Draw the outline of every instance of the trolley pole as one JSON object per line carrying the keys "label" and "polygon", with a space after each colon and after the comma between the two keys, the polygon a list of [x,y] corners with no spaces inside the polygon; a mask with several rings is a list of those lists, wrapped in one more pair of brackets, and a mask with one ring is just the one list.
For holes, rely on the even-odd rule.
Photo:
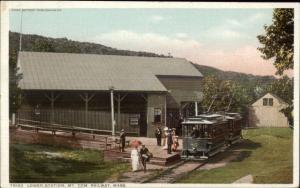
{"label": "trolley pole", "polygon": [[198,102],[195,102],[195,116],[199,115],[198,114]]}

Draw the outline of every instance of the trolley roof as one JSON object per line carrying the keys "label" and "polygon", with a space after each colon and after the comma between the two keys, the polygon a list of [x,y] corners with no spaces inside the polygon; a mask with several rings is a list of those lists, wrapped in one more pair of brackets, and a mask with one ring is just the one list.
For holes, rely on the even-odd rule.
{"label": "trolley roof", "polygon": [[205,120],[187,120],[183,122],[182,123],[182,124],[187,125],[200,125],[198,124],[207,125],[211,125],[216,123],[211,121]]}

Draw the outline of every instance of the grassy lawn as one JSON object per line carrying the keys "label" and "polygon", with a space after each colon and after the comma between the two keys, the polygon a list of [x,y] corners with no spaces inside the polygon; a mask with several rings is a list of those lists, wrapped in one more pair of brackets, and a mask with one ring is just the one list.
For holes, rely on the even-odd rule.
{"label": "grassy lawn", "polygon": [[112,162],[103,162],[103,152],[100,151],[75,149],[61,148],[51,146],[39,145],[17,144],[12,144],[10,147],[10,182],[37,182],[72,183],[87,182],[92,183],[103,182],[109,178],[116,177],[121,173],[130,170],[130,167],[128,163]]}
{"label": "grassy lawn", "polygon": [[[244,142],[230,148],[229,151],[219,154],[214,157],[221,158],[218,155],[227,155],[236,150],[241,151],[236,159],[231,161],[226,166],[208,170],[199,170],[195,171],[178,181],[177,183],[231,183],[238,179],[247,175],[252,174],[254,179],[254,183],[292,183],[293,175],[293,149],[292,140],[293,142],[292,130],[288,128],[263,128],[259,129],[243,130]],[[219,159],[211,159],[215,161]]]}

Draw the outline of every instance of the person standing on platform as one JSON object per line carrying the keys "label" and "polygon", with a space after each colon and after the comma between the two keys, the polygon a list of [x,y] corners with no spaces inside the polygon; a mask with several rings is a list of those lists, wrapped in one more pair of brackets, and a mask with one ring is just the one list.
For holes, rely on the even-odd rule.
{"label": "person standing on platform", "polygon": [[157,145],[160,146],[161,146],[162,131],[161,130],[159,126],[158,125],[155,131],[155,136],[157,139]]}
{"label": "person standing on platform", "polygon": [[126,139],[126,134],[123,128],[120,133],[120,140],[121,148],[121,152],[124,152],[125,150],[124,151]]}
{"label": "person standing on platform", "polygon": [[165,127],[163,131],[162,138],[163,136],[163,141],[162,146],[163,144],[163,150],[167,150],[167,139],[168,131],[168,127]]}
{"label": "person standing on platform", "polygon": [[131,152],[131,156],[132,170],[134,172],[139,170],[140,158],[140,156],[137,149],[137,146],[135,146]]}
{"label": "person standing on platform", "polygon": [[168,154],[171,154],[172,150],[171,150],[173,142],[173,137],[172,139],[173,134],[172,136],[172,132],[171,128],[168,132],[167,139],[167,146],[168,146],[167,150]]}
{"label": "person standing on platform", "polygon": [[149,162],[150,155],[149,157],[149,152],[148,147],[147,149],[143,143],[141,150],[140,148],[140,154],[143,167],[145,173],[146,171],[146,164],[148,160]]}

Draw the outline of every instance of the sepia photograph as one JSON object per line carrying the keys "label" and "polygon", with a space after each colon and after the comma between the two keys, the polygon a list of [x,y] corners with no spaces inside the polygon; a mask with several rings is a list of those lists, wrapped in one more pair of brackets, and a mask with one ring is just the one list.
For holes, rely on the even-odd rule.
{"label": "sepia photograph", "polygon": [[160,187],[164,186],[189,187],[222,186],[226,187],[261,186],[299,187],[299,10],[299,3],[219,3],[147,2],[122,2],[57,2],[37,3],[5,2],[1,7],[1,186],[6,187],[58,185],[68,187],[78,185],[115,187],[146,186]]}

